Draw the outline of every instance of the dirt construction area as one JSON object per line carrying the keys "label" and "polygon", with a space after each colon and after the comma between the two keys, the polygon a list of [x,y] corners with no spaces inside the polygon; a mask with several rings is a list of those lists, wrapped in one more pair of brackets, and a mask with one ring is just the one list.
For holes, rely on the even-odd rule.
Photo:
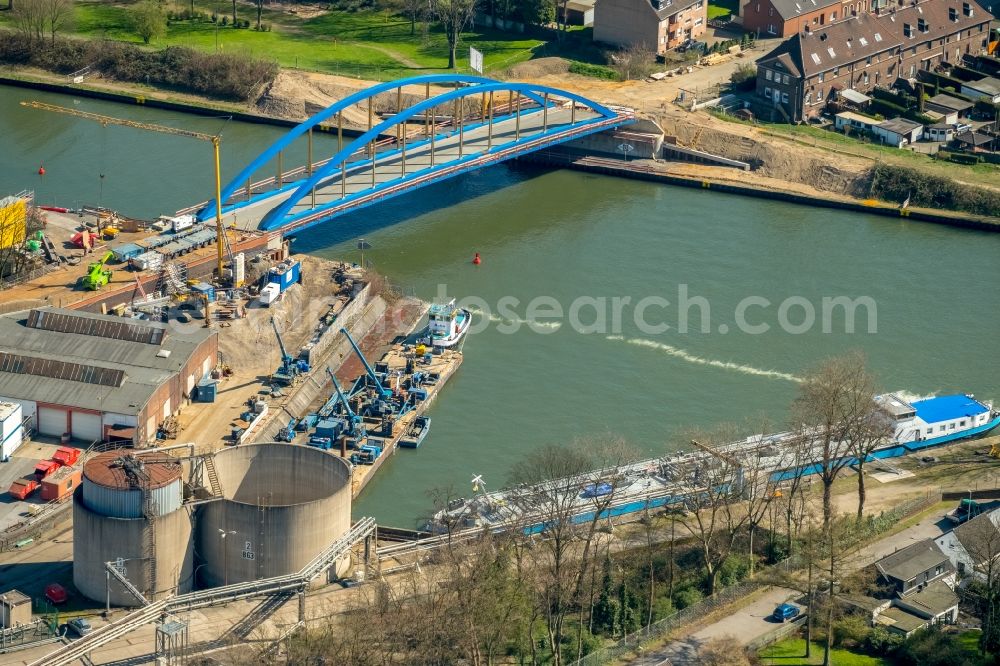
{"label": "dirt construction area", "polygon": [[253,298],[242,309],[244,317],[212,325],[219,326],[219,343],[222,362],[232,370],[231,376],[222,378],[218,384],[216,401],[212,403],[193,402],[182,409],[178,422],[177,441],[194,441],[202,451],[219,449],[235,426],[246,426],[239,416],[247,410],[247,402],[251,396],[262,395],[271,375],[281,365],[281,353],[271,321],[273,317],[288,353],[295,358],[312,336],[322,317],[328,314],[337,314],[348,301],[348,296],[332,278],[338,263],[304,255],[294,257],[302,262],[300,284],[290,286],[277,301],[266,307]]}

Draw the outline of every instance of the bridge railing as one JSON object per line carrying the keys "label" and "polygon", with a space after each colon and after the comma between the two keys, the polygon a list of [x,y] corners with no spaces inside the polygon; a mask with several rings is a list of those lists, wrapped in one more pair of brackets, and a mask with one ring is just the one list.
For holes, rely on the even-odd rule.
{"label": "bridge railing", "polygon": [[[302,165],[263,179],[249,183],[234,191],[223,203],[223,207],[244,204],[252,195],[292,184],[311,173],[307,165]],[[493,112],[499,114],[509,114],[519,107],[523,109],[537,105],[536,101],[526,97],[522,97],[515,101],[509,101],[493,104]],[[412,130],[408,125],[404,131],[406,139],[428,135],[428,125],[414,125]],[[376,153],[379,149],[397,145],[401,139],[395,136],[388,136],[373,143]],[[456,126],[454,116],[430,125],[437,135],[439,130]],[[208,205],[209,201],[204,201],[176,211],[176,216],[194,213]],[[348,157],[347,162],[353,162],[371,156],[366,148],[354,152]],[[330,158],[313,162],[311,170],[316,171],[330,162]]]}

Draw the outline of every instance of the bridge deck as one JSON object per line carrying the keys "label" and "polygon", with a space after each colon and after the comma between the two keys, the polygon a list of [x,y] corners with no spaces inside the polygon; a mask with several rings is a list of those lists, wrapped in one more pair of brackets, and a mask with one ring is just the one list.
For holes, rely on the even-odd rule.
{"label": "bridge deck", "polygon": [[[550,107],[546,114],[539,108],[522,111],[520,118],[520,145],[512,145],[518,132],[518,122],[513,115],[495,118],[492,127],[492,149],[487,153],[490,142],[490,126],[475,120],[461,133],[461,157],[459,148],[460,138],[457,128],[447,128],[448,134],[435,136],[433,150],[421,124],[410,124],[405,155],[405,175],[403,168],[403,155],[398,144],[377,155],[373,177],[371,158],[357,154],[347,163],[345,183],[341,183],[341,173],[339,169],[315,190],[315,203],[318,207],[333,203],[331,208],[309,216],[313,202],[308,194],[288,212],[293,221],[281,229],[288,230],[327,219],[374,201],[448,176],[441,167],[445,165],[453,166],[446,171],[462,171],[485,162],[501,160],[534,149],[522,143],[527,140],[559,141],[565,134],[586,133],[589,126],[580,124],[592,120],[594,129],[614,126],[628,121],[624,116],[616,120],[601,119],[599,114],[578,106],[574,113],[569,107]],[[288,198],[297,187],[286,187],[268,197],[249,203],[231,203],[224,207],[224,220],[245,229],[259,228],[269,212]]]}

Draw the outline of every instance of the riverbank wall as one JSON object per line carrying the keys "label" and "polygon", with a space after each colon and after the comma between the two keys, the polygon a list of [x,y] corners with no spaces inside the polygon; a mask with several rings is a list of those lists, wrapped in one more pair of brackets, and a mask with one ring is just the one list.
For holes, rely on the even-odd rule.
{"label": "riverbank wall", "polygon": [[763,198],[816,207],[833,208],[855,212],[941,224],[956,227],[996,232],[1000,232],[1000,221],[951,211],[908,208],[904,209],[883,202],[855,200],[842,197],[807,194],[781,190],[744,181],[736,183],[710,177],[697,177],[668,172],[668,163],[649,160],[627,160],[623,157],[617,159],[584,155],[571,149],[555,147],[520,157],[523,161],[576,170],[733,194]]}
{"label": "riverbank wall", "polygon": [[[64,84],[45,81],[24,76],[0,75],[0,84],[31,90],[56,93],[133,105],[137,105],[210,117],[228,116],[235,120],[242,122],[292,128],[300,124],[296,121],[270,116],[245,112],[226,107],[192,103],[166,99],[153,95],[148,96],[107,90],[73,84]],[[344,136],[355,137],[363,135],[363,130],[344,127],[342,131]],[[338,129],[335,125],[321,125],[314,127],[317,132],[337,133]]]}

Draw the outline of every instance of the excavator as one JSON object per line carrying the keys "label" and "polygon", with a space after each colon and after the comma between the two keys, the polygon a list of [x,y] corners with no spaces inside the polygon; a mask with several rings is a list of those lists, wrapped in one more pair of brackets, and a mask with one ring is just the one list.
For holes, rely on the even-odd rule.
{"label": "excavator", "polygon": [[81,280],[83,287],[88,290],[98,290],[105,285],[109,283],[112,275],[112,270],[105,268],[105,264],[115,255],[109,250],[100,260],[89,264],[87,273]]}

